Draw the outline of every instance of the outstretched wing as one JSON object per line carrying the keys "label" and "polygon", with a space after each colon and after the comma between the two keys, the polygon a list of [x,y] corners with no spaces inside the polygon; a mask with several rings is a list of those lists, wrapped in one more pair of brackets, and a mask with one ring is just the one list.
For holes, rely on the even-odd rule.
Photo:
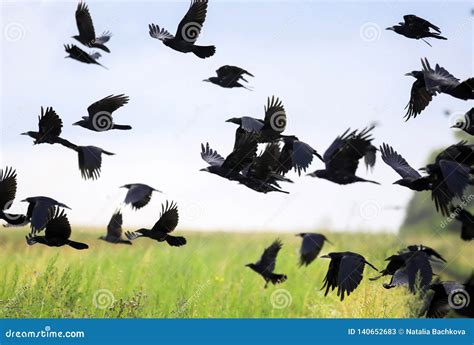
{"label": "outstretched wing", "polygon": [[110,115],[116,110],[129,102],[129,97],[124,95],[125,94],[115,95],[110,95],[90,105],[87,109],[90,117],[92,118],[102,112],[108,115]]}
{"label": "outstretched wing", "polygon": [[88,42],[92,42],[95,38],[95,33],[93,24],[91,16],[88,7],[84,2],[80,2],[77,7],[75,15],[76,17],[76,22],[79,33],[81,39]]}
{"label": "outstretched wing", "polygon": [[267,104],[264,109],[265,113],[264,121],[264,125],[265,129],[270,130],[281,133],[285,130],[287,123],[287,118],[285,110],[283,105],[281,101],[278,97],[272,96],[272,98],[268,97]]}
{"label": "outstretched wing", "polygon": [[405,108],[407,112],[404,117],[408,121],[411,117],[416,118],[416,116],[420,114],[428,105],[432,99],[432,93],[428,92],[424,80],[417,79],[412,85],[410,95],[410,99],[408,103]]}
{"label": "outstretched wing", "polygon": [[224,158],[217,153],[217,151],[216,151],[211,148],[207,142],[205,147],[204,144],[201,144],[201,155],[202,159],[210,165],[213,166],[221,166],[224,162]]}
{"label": "outstretched wing", "polygon": [[340,296],[342,302],[344,299],[346,293],[348,297],[354,290],[355,290],[360,283],[362,279],[362,275],[364,270],[365,262],[364,258],[358,255],[345,255],[341,260],[337,279],[338,285],[337,295]]}
{"label": "outstretched wing", "polygon": [[431,67],[427,59],[422,60],[423,72],[426,89],[429,93],[438,92],[444,92],[452,89],[456,87],[460,84],[458,79],[456,78],[445,69],[437,64],[436,65],[434,71]]}
{"label": "outstretched wing", "polygon": [[122,233],[122,229],[123,219],[122,214],[119,209],[118,211],[113,214],[111,218],[107,227],[107,236],[109,236],[115,238],[120,238]]}
{"label": "outstretched wing", "polygon": [[417,287],[423,289],[427,288],[431,282],[433,273],[427,254],[421,251],[416,251],[418,252],[409,253],[406,260],[405,265],[405,270],[408,280],[408,284],[410,291],[415,292]]}
{"label": "outstretched wing", "polygon": [[105,151],[100,148],[93,146],[78,146],[79,168],[81,170],[81,174],[84,179],[90,179],[94,180],[100,177],[102,158],[102,153],[113,155],[113,154]]}
{"label": "outstretched wing", "polygon": [[318,255],[321,250],[324,243],[324,236],[317,234],[306,234],[303,238],[300,250],[300,265],[309,265]]}
{"label": "outstretched wing", "polygon": [[235,66],[227,65],[225,65],[220,67],[220,68],[216,70],[216,73],[219,78],[227,77],[231,77],[237,79],[241,77],[244,74],[254,77],[254,75],[253,75],[247,71],[239,67]]}
{"label": "outstretched wing", "polygon": [[179,218],[177,204],[173,202],[169,203],[167,200],[166,205],[162,205],[162,210],[160,218],[150,231],[165,233],[169,233],[173,231],[177,227]]}
{"label": "outstretched wing", "polygon": [[263,270],[268,273],[272,273],[273,272],[275,268],[276,260],[278,253],[282,247],[282,242],[278,239],[277,238],[270,246],[265,249],[262,255],[260,260],[258,261],[256,265],[262,267]]}
{"label": "outstretched wing", "polygon": [[199,36],[204,22],[206,17],[208,1],[206,0],[192,0],[188,11],[179,24],[175,35],[178,40],[183,40],[189,42],[195,42]]}
{"label": "outstretched wing", "polygon": [[414,26],[420,28],[425,31],[429,31],[429,27],[430,28],[434,30],[439,33],[441,33],[440,29],[439,27],[434,25],[428,21],[415,15],[406,15],[403,17],[406,24],[412,26]]}
{"label": "outstretched wing", "polygon": [[240,172],[251,163],[256,156],[258,143],[256,135],[252,133],[245,133],[237,139],[233,150],[226,158],[222,164],[223,167],[230,169],[236,172]]}
{"label": "outstretched wing", "polygon": [[50,208],[50,218],[46,226],[45,234],[46,238],[57,238],[68,239],[71,234],[71,227],[64,210],[60,210],[59,208]]}
{"label": "outstretched wing", "polygon": [[16,172],[13,168],[6,167],[5,169],[0,170],[0,212],[9,208],[10,208],[11,204],[15,198],[17,189]]}
{"label": "outstretched wing", "polygon": [[52,107],[47,107],[45,113],[42,106],[41,108],[41,115],[38,117],[39,135],[41,138],[48,137],[57,137],[61,134],[62,126],[62,121]]}
{"label": "outstretched wing", "polygon": [[422,177],[420,173],[419,173],[409,165],[403,157],[399,154],[390,146],[384,143],[380,148],[382,160],[399,174],[403,178],[412,178],[417,179]]}
{"label": "outstretched wing", "polygon": [[167,29],[161,28],[155,24],[150,24],[149,27],[149,35],[153,38],[163,41],[167,40],[172,39],[175,37],[166,30]]}
{"label": "outstretched wing", "polygon": [[95,38],[94,43],[97,44],[103,44],[109,41],[112,36],[112,33],[109,31],[104,31],[99,37]]}

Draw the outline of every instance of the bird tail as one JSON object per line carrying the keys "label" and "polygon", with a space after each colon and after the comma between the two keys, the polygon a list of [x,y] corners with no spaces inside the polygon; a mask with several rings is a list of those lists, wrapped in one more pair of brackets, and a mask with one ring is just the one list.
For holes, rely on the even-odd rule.
{"label": "bird tail", "polygon": [[69,241],[68,245],[74,248],[80,250],[87,249],[90,247],[86,244],[82,243],[73,241]]}
{"label": "bird tail", "polygon": [[273,273],[268,277],[272,283],[272,284],[276,285],[274,284],[282,283],[287,280],[287,275],[283,274],[275,274]]}
{"label": "bird tail", "polygon": [[177,246],[177,247],[185,245],[187,242],[185,238],[183,237],[178,236],[174,236],[168,235],[166,238],[166,242],[171,246]]}
{"label": "bird tail", "polygon": [[380,185],[380,183],[376,181],[363,179],[362,178],[358,181],[361,182],[366,182],[375,184]]}
{"label": "bird tail", "polygon": [[114,124],[112,128],[114,129],[121,130],[131,130],[132,128],[131,126],[127,125],[120,125]]}
{"label": "bird tail", "polygon": [[430,37],[443,40],[447,40],[447,38],[435,33],[432,33],[434,34]]}
{"label": "bird tail", "polygon": [[215,46],[199,46],[195,45],[194,47],[193,45],[193,50],[192,52],[197,56],[202,59],[210,57],[214,55],[216,50]]}

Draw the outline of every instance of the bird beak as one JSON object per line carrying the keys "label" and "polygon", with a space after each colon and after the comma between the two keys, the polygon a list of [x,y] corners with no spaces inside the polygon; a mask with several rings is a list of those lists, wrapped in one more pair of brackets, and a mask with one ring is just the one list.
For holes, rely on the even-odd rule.
{"label": "bird beak", "polygon": [[403,74],[406,76],[413,76],[413,73],[411,72]]}
{"label": "bird beak", "polygon": [[202,168],[204,169],[200,169],[199,171],[203,171],[208,172],[209,171],[208,168]]}
{"label": "bird beak", "polygon": [[324,255],[324,256],[319,257],[321,258],[330,258],[330,256],[328,255]]}
{"label": "bird beak", "polygon": [[78,126],[79,125],[79,121],[72,124],[74,126]]}
{"label": "bird beak", "polygon": [[335,244],[327,239],[325,239],[325,241],[332,245],[333,245]]}
{"label": "bird beak", "polygon": [[22,133],[19,134],[21,135],[28,135],[28,133],[26,132]]}
{"label": "bird beak", "polygon": [[210,80],[208,79],[205,79],[201,81],[205,82],[210,82]]}
{"label": "bird beak", "polygon": [[384,30],[387,30],[394,31],[394,28],[392,27],[388,27]]}
{"label": "bird beak", "polygon": [[27,202],[27,200],[25,199],[23,200],[19,201],[21,202]]}

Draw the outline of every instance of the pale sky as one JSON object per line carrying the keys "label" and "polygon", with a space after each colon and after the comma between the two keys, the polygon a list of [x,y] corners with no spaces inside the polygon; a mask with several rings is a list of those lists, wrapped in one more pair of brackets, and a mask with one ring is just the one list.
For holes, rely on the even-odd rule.
{"label": "pale sky", "polygon": [[[88,51],[71,37],[77,33],[75,18],[76,1],[2,1],[1,145],[0,156],[1,167],[12,166],[18,171],[17,201],[11,210],[26,211],[26,204],[18,202],[28,196],[47,195],[72,207],[68,214],[72,224],[104,226],[125,195],[118,187],[127,183],[142,182],[164,191],[165,195],[155,194],[148,206],[137,212],[125,209],[125,227],[152,226],[158,218],[162,202],[169,198],[178,202],[181,229],[265,231],[270,230],[298,231],[323,227],[339,230],[395,231],[403,219],[404,213],[391,208],[405,205],[413,193],[391,183],[399,178],[379,157],[373,173],[366,173],[362,164],[358,172],[360,176],[379,181],[383,185],[359,184],[341,186],[319,179],[289,173],[295,184],[283,186],[290,194],[260,194],[245,187],[199,170],[207,165],[200,157],[200,143],[207,142],[225,157],[233,147],[235,126],[224,121],[235,116],[263,117],[263,108],[269,95],[279,96],[289,116],[285,134],[295,134],[322,154],[335,138],[349,127],[362,128],[375,121],[380,124],[374,131],[374,145],[389,143],[416,168],[423,166],[427,155],[434,149],[455,142],[445,110],[464,113],[474,105],[443,95],[437,96],[421,116],[406,123],[402,119],[413,79],[403,74],[420,68],[420,58],[427,57],[432,64],[438,63],[463,80],[473,75],[473,18],[470,14],[471,2],[425,2],[211,1],[198,45],[216,44],[217,54],[206,60],[173,51],[148,35],[148,24],[156,23],[173,33],[189,5],[189,1],[87,1],[97,34],[109,29],[114,34],[108,45],[112,54],[103,53],[100,62],[110,70],[66,59],[63,45],[73,43]],[[117,154],[104,157],[101,179],[95,181],[82,181],[77,164],[77,153],[58,145],[32,145],[32,139],[18,134],[36,129],[41,106],[52,106],[63,120],[63,137],[79,145],[96,145]],[[134,130],[96,133],[71,125],[86,113],[87,106],[108,95],[123,93],[130,96],[130,102],[114,114],[118,124],[130,124]],[[404,14],[416,14],[438,25],[449,41],[431,41],[433,48],[420,41],[410,40],[384,29],[401,21]],[[239,65],[255,75],[251,80],[254,91],[220,88],[202,81],[224,64]],[[322,168],[322,163],[315,160],[308,172]]]}

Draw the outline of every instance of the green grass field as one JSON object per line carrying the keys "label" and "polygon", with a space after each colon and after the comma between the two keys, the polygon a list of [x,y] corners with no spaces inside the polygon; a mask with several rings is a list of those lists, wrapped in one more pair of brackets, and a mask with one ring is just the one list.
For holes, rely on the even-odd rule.
{"label": "green grass field", "polygon": [[[415,317],[420,302],[402,288],[386,290],[381,286],[383,279],[373,283],[367,279],[377,273],[366,267],[363,281],[357,290],[341,303],[333,291],[325,298],[320,288],[328,265],[328,259],[317,259],[310,267],[298,268],[299,239],[292,234],[184,233],[189,243],[182,248],[173,248],[145,239],[137,239],[132,246],[110,244],[97,240],[98,232],[73,230],[73,238],[88,243],[91,249],[78,251],[68,247],[52,248],[40,245],[27,246],[24,239],[27,229],[2,229],[0,240],[0,264],[2,271],[0,290],[0,317],[131,317],[164,318],[251,318],[255,317],[292,318],[311,317],[316,318]],[[401,240],[394,235],[382,234],[330,233],[325,232],[334,245],[326,245],[322,252],[351,250],[362,254],[379,269],[384,267],[383,260],[406,244],[423,243],[439,250],[450,263],[434,269],[442,279],[462,278],[470,274],[474,247],[450,235]],[[284,246],[278,258],[276,272],[288,274],[288,282],[264,289],[264,280],[244,265],[257,260],[265,246],[269,245],[276,237],[282,238]]]}

